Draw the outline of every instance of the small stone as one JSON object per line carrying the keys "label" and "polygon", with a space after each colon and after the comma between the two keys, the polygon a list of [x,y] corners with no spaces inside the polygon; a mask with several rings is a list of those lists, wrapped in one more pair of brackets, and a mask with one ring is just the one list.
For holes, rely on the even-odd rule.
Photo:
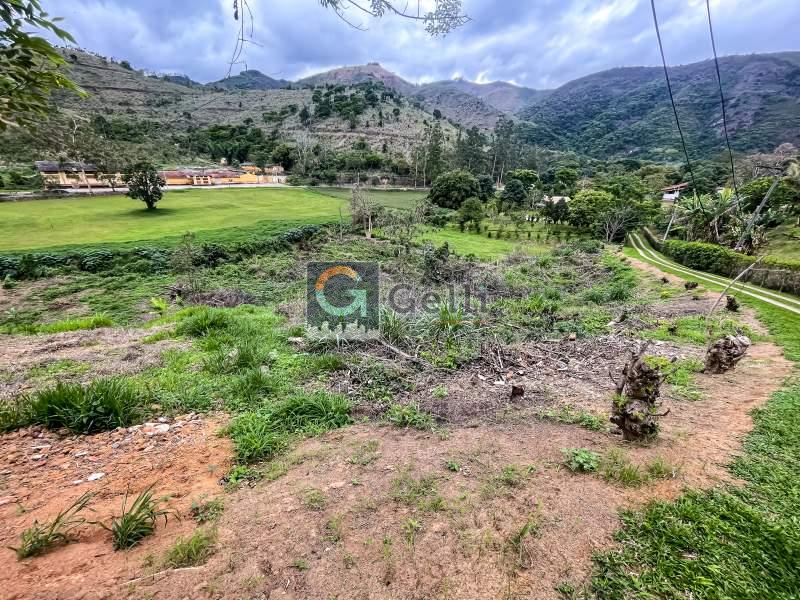
{"label": "small stone", "polygon": [[15,501],[15,498],[12,496],[3,496],[5,497],[0,497],[0,507],[11,503]]}
{"label": "small stone", "polygon": [[89,453],[86,451],[79,451],[74,454],[74,457],[77,458],[83,457],[87,455]]}
{"label": "small stone", "polygon": [[573,342],[577,340],[577,335],[575,332],[571,332],[573,333],[570,333],[568,339],[569,341]]}
{"label": "small stone", "polygon": [[103,478],[107,474],[100,472],[96,473],[94,473],[88,476],[86,480],[90,482],[99,480]]}
{"label": "small stone", "polygon": [[30,456],[31,460],[36,461],[42,460],[42,459],[46,458],[46,455],[42,454],[35,454]]}
{"label": "small stone", "polygon": [[163,416],[158,418],[159,423],[168,423],[169,420],[165,417],[164,418]]}
{"label": "small stone", "polygon": [[83,483],[83,480],[75,480],[71,482],[73,483],[71,484],[75,485],[79,485]]}

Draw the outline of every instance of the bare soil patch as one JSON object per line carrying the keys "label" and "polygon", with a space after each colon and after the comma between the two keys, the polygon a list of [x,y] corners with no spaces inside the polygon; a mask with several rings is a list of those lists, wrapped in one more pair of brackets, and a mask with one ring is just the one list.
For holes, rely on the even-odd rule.
{"label": "bare soil patch", "polygon": [[[216,435],[221,423],[218,419],[186,415],[159,425],[167,432],[149,435],[153,428],[138,427],[89,436],[65,436],[35,428],[22,430],[0,437],[0,547],[0,586],[7,599],[38,598],[46,599],[105,598],[115,596],[115,586],[146,574],[145,561],[148,554],[158,558],[177,536],[191,531],[196,524],[187,515],[192,501],[222,493],[219,480],[230,467],[231,455],[230,440]],[[128,552],[113,552],[110,534],[95,526],[84,526],[77,532],[77,541],[36,558],[18,562],[10,547],[18,545],[20,533],[35,521],[45,522],[86,492],[94,493],[90,507],[95,511],[83,514],[87,519],[109,522],[112,515],[119,515],[126,491],[133,498],[154,483],[156,497],[169,496],[168,504],[183,520],[171,519],[165,527],[161,520],[155,534]]]}
{"label": "bare soil patch", "polygon": [[47,384],[47,378],[29,377],[31,369],[38,368],[40,372],[47,372],[49,366],[67,363],[86,368],[70,369],[58,373],[58,380],[86,382],[104,376],[135,373],[159,364],[164,350],[182,347],[187,345],[170,339],[147,344],[142,341],[157,332],[157,328],[145,330],[139,329],[104,328],[95,330],[68,332],[50,335],[0,335],[0,401],[9,400]]}

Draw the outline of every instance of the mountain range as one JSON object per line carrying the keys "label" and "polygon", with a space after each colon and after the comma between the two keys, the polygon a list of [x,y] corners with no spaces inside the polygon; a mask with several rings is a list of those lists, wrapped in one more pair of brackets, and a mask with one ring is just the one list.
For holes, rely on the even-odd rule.
{"label": "mountain range", "polygon": [[[529,122],[538,144],[562,150],[571,150],[597,157],[638,155],[667,160],[674,159],[680,145],[662,67],[625,67],[600,72],[567,83],[554,90],[537,90],[504,82],[476,83],[461,79],[419,85],[411,83],[377,63],[367,65],[343,67],[302,79],[293,84],[272,79],[255,71],[245,71],[238,79],[248,74],[246,87],[233,78],[212,85],[242,89],[273,89],[284,86],[352,85],[369,81],[379,82],[418,102],[428,112],[440,111],[443,116],[460,125],[488,130],[503,116]],[[727,112],[729,133],[733,147],[741,151],[769,150],[784,142],[800,144],[800,51],[722,57],[719,62]],[[721,106],[714,62],[710,60],[669,68],[677,108],[690,148],[700,156],[723,149],[724,135]]]}
{"label": "mountain range", "polygon": [[[592,74],[550,90],[537,90],[504,82],[476,83],[461,79],[414,85],[377,63],[335,69],[293,82],[274,78],[252,69],[219,81],[203,84],[182,75],[153,75],[132,69],[125,61],[116,62],[88,52],[63,49],[71,76],[91,94],[86,100],[62,93],[56,100],[61,106],[121,122],[146,122],[162,132],[164,137],[207,125],[257,123],[293,138],[303,129],[339,148],[351,147],[355,140],[365,139],[372,148],[406,153],[424,137],[425,128],[439,118],[443,122],[445,139],[454,142],[457,127],[477,127],[489,133],[501,117],[519,122],[516,134],[532,145],[604,159],[623,156],[674,162],[682,160],[682,149],[661,67],[623,67]],[[768,151],[785,142],[800,145],[800,51],[723,57],[719,61],[728,118],[728,132],[734,149],[743,152]],[[726,148],[715,64],[713,60],[669,68],[675,101],[692,158],[707,158]],[[339,113],[303,122],[299,115],[304,106],[316,113],[313,87],[329,85],[351,87],[367,82],[378,83],[402,95],[402,100],[384,98],[355,121]]]}

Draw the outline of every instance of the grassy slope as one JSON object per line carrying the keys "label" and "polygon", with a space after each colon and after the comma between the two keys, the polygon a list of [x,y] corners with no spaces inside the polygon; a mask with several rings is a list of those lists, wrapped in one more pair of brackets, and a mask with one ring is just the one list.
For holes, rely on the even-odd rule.
{"label": "grassy slope", "polygon": [[[745,452],[730,468],[747,485],[704,492],[689,492],[674,503],[657,502],[639,512],[628,512],[623,515],[624,528],[616,535],[620,544],[616,550],[598,557],[592,587],[598,598],[797,598],[800,593],[800,481],[800,424],[796,417],[800,404],[800,384],[795,377],[783,390],[775,394],[765,407],[754,413],[755,428],[745,442]],[[800,363],[800,318],[761,302],[739,298],[753,307],[776,341],[782,345],[788,358]],[[632,249],[626,249],[630,255],[640,258]]]}
{"label": "grassy slope", "polygon": [[770,231],[769,236],[769,244],[765,252],[772,256],[785,259],[800,260],[800,228],[794,226],[794,222],[788,222]]}
{"label": "grassy slope", "polygon": [[9,251],[58,247],[76,244],[114,243],[177,237],[188,231],[226,230],[257,225],[274,233],[304,224],[328,222],[339,218],[339,207],[346,208],[346,204],[300,189],[264,188],[192,190],[166,192],[156,211],[146,211],[142,203],[122,196],[87,197],[0,204],[0,251]]}

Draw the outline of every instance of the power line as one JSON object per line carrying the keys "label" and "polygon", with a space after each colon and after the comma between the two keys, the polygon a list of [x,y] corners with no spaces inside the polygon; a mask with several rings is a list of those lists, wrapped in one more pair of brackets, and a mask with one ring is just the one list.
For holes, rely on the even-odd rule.
{"label": "power line", "polygon": [[681,142],[682,146],[693,185],[693,190],[696,197],[697,195],[697,187],[683,132],[681,126],[671,84],[660,31],[655,4],[655,0],[651,0],[651,5],[655,28],[657,36],[667,87]]}
{"label": "power line", "polygon": [[719,89],[722,111],[723,125],[726,143],[729,155],[733,181],[733,186],[738,204],[740,201],[739,191],[736,180],[735,166],[729,137],[725,104],[725,100],[721,78],[719,63],[717,53],[710,6],[710,0],[706,0],[706,4],[708,17],[709,30],[710,34]]}

